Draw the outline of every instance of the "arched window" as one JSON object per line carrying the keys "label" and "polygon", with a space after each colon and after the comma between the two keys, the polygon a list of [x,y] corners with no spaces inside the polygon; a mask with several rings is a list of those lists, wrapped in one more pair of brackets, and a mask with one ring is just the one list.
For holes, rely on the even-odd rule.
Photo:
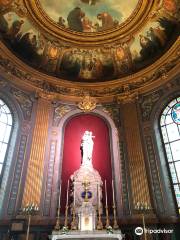
{"label": "arched window", "polygon": [[12,127],[12,115],[8,107],[4,102],[4,101],[0,99],[0,180],[2,177],[3,171],[7,149],[10,138],[11,131]]}
{"label": "arched window", "polygon": [[180,214],[180,96],[169,103],[164,110],[161,116],[160,121],[160,125],[164,144],[167,158],[171,175],[172,179],[172,181],[175,193],[178,207]]}

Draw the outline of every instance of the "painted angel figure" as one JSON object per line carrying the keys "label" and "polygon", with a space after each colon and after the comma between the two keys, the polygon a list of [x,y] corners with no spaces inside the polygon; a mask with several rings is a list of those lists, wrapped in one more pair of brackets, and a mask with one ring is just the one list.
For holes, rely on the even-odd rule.
{"label": "painted angel figure", "polygon": [[94,142],[93,141],[94,136],[93,136],[91,131],[87,131],[87,129],[84,133],[84,134],[81,141],[81,145],[80,149],[81,147],[82,159],[82,165],[88,166],[92,165],[92,155]]}

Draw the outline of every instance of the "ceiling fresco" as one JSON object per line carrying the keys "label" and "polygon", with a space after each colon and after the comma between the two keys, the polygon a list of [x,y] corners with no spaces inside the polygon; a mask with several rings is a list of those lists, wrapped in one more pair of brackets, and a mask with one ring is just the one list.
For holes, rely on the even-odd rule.
{"label": "ceiling fresco", "polygon": [[55,0],[47,1],[49,0],[40,0],[41,5],[44,10],[48,16],[56,22],[60,26],[74,31],[83,32],[95,32],[107,30],[116,27],[126,20],[132,13],[136,8],[138,0],[105,0],[70,0],[72,1],[63,0],[59,1]]}
{"label": "ceiling fresco", "polygon": [[[122,31],[121,24],[131,15],[139,1],[133,0],[119,1],[101,0],[97,1],[93,0],[65,1],[45,0],[41,0],[38,5],[45,14],[49,16],[57,27],[59,19],[62,18],[61,26],[64,32],[62,41],[60,35],[55,36],[53,31],[51,35],[51,25],[45,27],[37,22],[35,22],[35,17],[28,13],[28,9],[25,4],[22,8],[17,8],[17,1],[9,0],[0,0],[0,39],[12,52],[24,62],[37,70],[60,79],[71,81],[87,83],[107,81],[117,79],[121,80],[121,78],[135,73],[153,63],[169,49],[176,40],[179,34],[178,17],[179,6],[176,0],[161,0],[155,1],[152,10],[150,10],[144,22],[139,21],[139,24],[133,32],[130,31],[124,34],[119,33],[119,37],[106,43],[97,42],[89,47],[85,44],[77,37],[78,44],[69,41],[65,39],[66,31],[73,30],[81,33],[84,38],[89,30],[82,28],[83,22],[82,17],[80,20],[82,25],[75,26],[76,20],[68,20],[75,9],[80,8],[84,13],[83,17],[89,19],[92,25],[90,32],[96,37],[96,31],[107,30],[107,35],[110,28],[113,29],[115,22],[121,29],[116,31]],[[104,28],[102,19],[97,19],[98,14],[105,14],[113,20],[111,27]],[[93,28],[97,23],[98,29]],[[129,26],[124,25],[125,30]]]}

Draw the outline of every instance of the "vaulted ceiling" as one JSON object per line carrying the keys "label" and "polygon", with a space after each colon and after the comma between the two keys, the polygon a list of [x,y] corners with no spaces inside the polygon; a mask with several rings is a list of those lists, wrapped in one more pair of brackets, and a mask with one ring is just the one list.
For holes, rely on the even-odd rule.
{"label": "vaulted ceiling", "polygon": [[111,96],[125,94],[131,91],[134,95],[136,90],[148,86],[154,82],[165,81],[169,71],[174,71],[177,66],[179,57],[178,44],[179,29],[178,20],[179,10],[178,1],[174,0],[156,0],[152,1],[142,0],[74,0],[70,1],[60,0],[0,0],[0,66],[5,73],[11,73],[20,81],[31,85],[37,88],[41,88],[50,93],[77,96],[84,90],[89,90],[93,96]]}

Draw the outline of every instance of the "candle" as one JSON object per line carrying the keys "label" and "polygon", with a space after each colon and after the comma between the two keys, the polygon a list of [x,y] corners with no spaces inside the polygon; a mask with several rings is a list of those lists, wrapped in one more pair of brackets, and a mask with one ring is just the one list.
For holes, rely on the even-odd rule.
{"label": "candle", "polygon": [[66,202],[66,206],[68,206],[68,198],[69,186],[69,181],[68,179],[67,190]]}
{"label": "candle", "polygon": [[114,181],[112,179],[112,186],[113,198],[113,204],[115,207],[115,199],[114,186]]}
{"label": "candle", "polygon": [[106,207],[107,205],[107,192],[106,179],[105,181],[105,195]]}

